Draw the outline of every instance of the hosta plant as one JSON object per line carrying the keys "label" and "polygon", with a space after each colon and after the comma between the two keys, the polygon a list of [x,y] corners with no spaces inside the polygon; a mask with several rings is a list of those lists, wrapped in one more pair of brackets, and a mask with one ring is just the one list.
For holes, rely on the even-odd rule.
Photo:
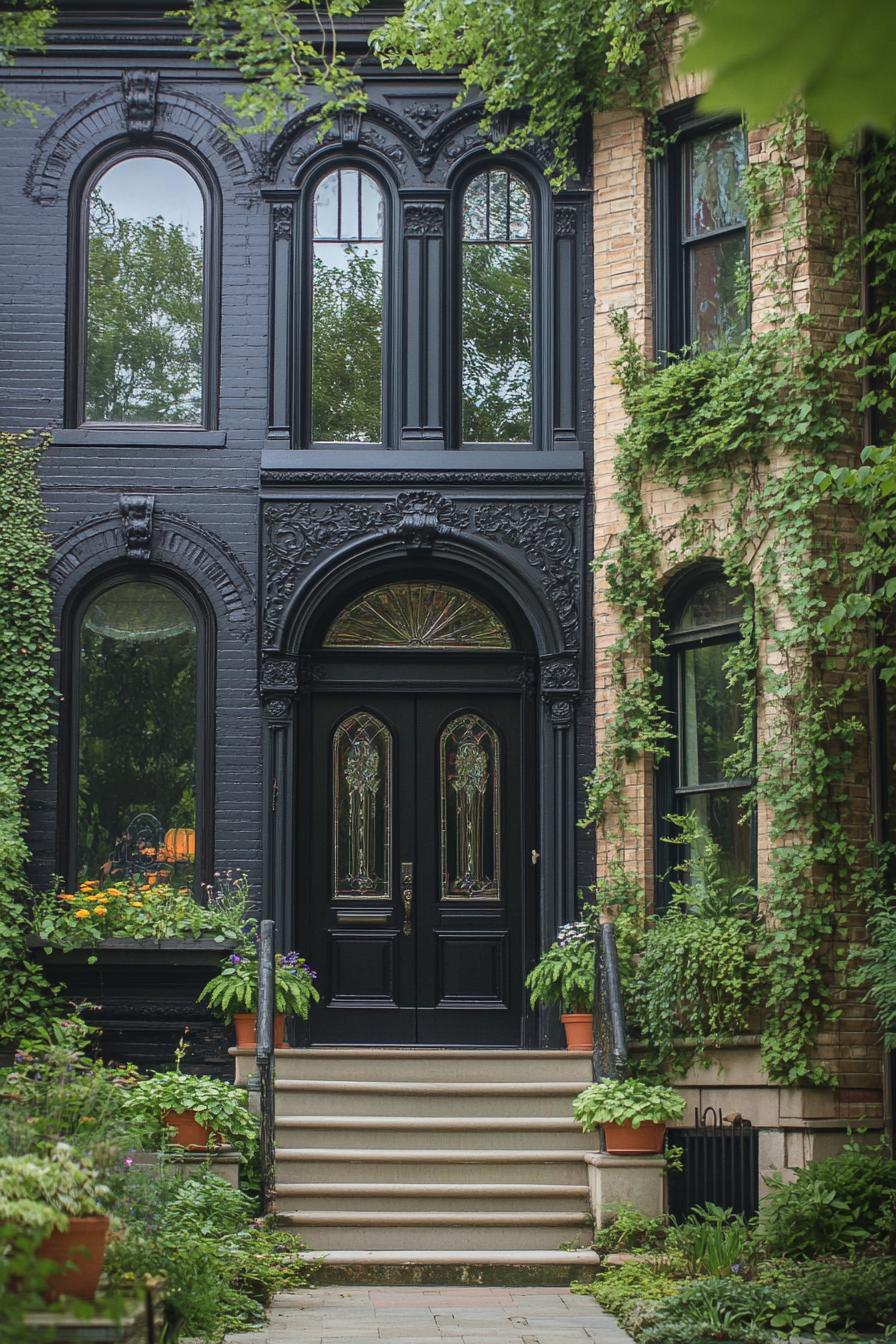
{"label": "hosta plant", "polygon": [[59,1143],[46,1156],[0,1156],[0,1223],[31,1232],[41,1237],[66,1229],[70,1218],[96,1216],[106,1212],[112,1192],[100,1180],[94,1165],[88,1157],[76,1154],[69,1144]]}
{"label": "hosta plant", "polygon": [[207,1076],[186,1074],[177,1069],[169,1072],[156,1072],[139,1082],[122,1095],[122,1106],[135,1122],[152,1124],[157,1138],[164,1144],[167,1138],[164,1116],[169,1113],[180,1114],[191,1111],[195,1113],[196,1121],[208,1130],[211,1144],[227,1144],[237,1149],[246,1157],[254,1152],[258,1139],[257,1119],[249,1112],[246,1092],[225,1081]]}
{"label": "hosta plant", "polygon": [[664,1124],[682,1117],[686,1102],[673,1090],[665,1086],[646,1083],[636,1079],[605,1079],[584,1089],[573,1101],[573,1113],[585,1133],[592,1131],[601,1125],[610,1124],[622,1125],[629,1124],[636,1129],[643,1123]]}
{"label": "hosta plant", "polygon": [[[256,1013],[258,1005],[258,961],[256,952],[241,951],[233,953],[222,962],[220,972],[205,985],[199,996],[200,1001],[207,1001],[212,1010],[229,1022],[236,1013]],[[307,1018],[312,1002],[319,1001],[319,994],[315,986],[316,974],[297,952],[277,953],[275,960],[275,1012]]]}
{"label": "hosta plant", "polygon": [[561,927],[555,941],[544,953],[526,979],[532,1007],[558,1005],[563,1013],[587,1013],[592,1011],[594,986],[594,944],[593,935],[584,920]]}

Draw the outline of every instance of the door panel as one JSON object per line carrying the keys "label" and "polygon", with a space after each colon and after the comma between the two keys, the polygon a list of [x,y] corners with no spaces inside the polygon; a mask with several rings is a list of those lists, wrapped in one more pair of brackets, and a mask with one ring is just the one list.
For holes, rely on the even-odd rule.
{"label": "door panel", "polygon": [[522,1041],[524,950],[529,871],[524,863],[527,797],[522,745],[526,717],[521,693],[490,687],[472,693],[438,690],[396,684],[393,693],[314,689],[306,728],[306,777],[300,791],[308,824],[297,836],[300,874],[302,944],[318,972],[322,1001],[312,1014],[309,1037],[315,1043],[471,1045],[520,1045]]}

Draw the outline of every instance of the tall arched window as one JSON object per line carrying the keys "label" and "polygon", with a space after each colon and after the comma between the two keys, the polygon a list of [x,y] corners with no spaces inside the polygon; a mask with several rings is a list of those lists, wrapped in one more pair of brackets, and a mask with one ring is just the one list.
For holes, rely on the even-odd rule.
{"label": "tall arched window", "polygon": [[[668,609],[669,627],[668,707],[675,737],[658,794],[658,870],[681,867],[663,882],[666,897],[676,876],[692,881],[706,877],[728,889],[750,882],[754,871],[755,825],[752,811],[745,801],[753,779],[734,776],[731,763],[744,723],[744,708],[737,690],[727,679],[727,658],[740,633],[744,601],[717,570],[703,571],[690,585],[674,592]],[[686,818],[690,844],[669,844],[682,833],[665,819],[670,816]]]}
{"label": "tall arched window", "polygon": [[354,168],[341,168],[325,176],[315,188],[312,211],[313,258],[312,269],[311,437],[314,441],[376,443],[383,440],[383,369],[385,202],[382,189],[370,174]]}
{"label": "tall arched window", "polygon": [[195,176],[182,164],[158,153],[140,153],[116,160],[95,177],[87,190],[82,322],[83,374],[80,419],[89,422],[203,425],[208,419],[205,333],[207,324],[206,199]]}
{"label": "tall arched window", "polygon": [[533,437],[532,323],[532,205],[529,189],[518,176],[501,167],[478,174],[468,185],[463,197],[462,230],[462,389],[464,442],[480,443],[530,442]]}
{"label": "tall arched window", "polygon": [[97,880],[103,886],[135,875],[193,886],[206,836],[200,834],[206,782],[202,777],[200,743],[205,697],[203,645],[207,631],[197,609],[177,590],[163,582],[123,579],[102,587],[80,610],[74,633],[71,839],[68,879],[74,881]]}

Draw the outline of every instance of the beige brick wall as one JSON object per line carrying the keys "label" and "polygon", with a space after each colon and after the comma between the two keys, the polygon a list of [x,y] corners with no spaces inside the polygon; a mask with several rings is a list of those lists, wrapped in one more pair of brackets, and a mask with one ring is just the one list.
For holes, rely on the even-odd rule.
{"label": "beige brick wall", "polygon": [[[626,310],[633,333],[648,355],[653,355],[652,226],[646,118],[639,112],[617,109],[597,114],[594,124],[595,381],[595,442],[594,446],[595,556],[600,557],[615,546],[622,521],[614,497],[613,463],[616,437],[626,422],[612,367],[619,345],[609,319],[614,309]],[[755,288],[752,315],[754,333],[762,330],[773,318],[774,285],[785,283],[800,309],[816,316],[822,342],[835,330],[856,275],[832,280],[832,262],[839,241],[830,235],[826,223],[833,212],[844,229],[856,230],[858,191],[852,166],[842,165],[823,200],[811,200],[794,221],[791,202],[785,198],[750,243]],[[820,1033],[818,1053],[839,1075],[834,1115],[843,1120],[879,1113],[881,1070],[879,1035],[870,1005],[836,987],[842,1016]],[[627,872],[642,880],[650,902],[653,882],[653,763],[644,759],[627,770],[625,787],[629,822],[621,852],[612,850],[605,835],[598,835],[598,871],[605,871],[609,860],[623,858]],[[599,569],[595,576],[596,728],[598,751],[614,705],[608,649],[620,633],[616,613],[607,601],[605,580]],[[647,486],[643,497],[647,511],[668,537],[664,564],[669,577],[676,567],[676,531],[688,503],[677,491]],[[867,740],[858,742],[850,787],[855,835],[865,835],[871,804]],[[668,72],[663,82],[663,106],[671,106],[701,93],[698,77],[678,79]],[[862,914],[851,908],[848,875],[839,897],[845,940],[856,943],[864,937]],[[761,129],[749,132],[750,162],[763,162],[775,150],[771,132]],[[834,534],[846,540],[842,517],[819,518],[819,546],[829,546]],[[758,820],[759,878],[767,869],[769,850],[768,818],[760,813]],[[707,502],[705,516],[709,531],[724,524],[726,502],[722,495]],[[775,731],[760,703],[759,735]],[[851,708],[868,722],[868,703],[862,696]],[[685,26],[681,24],[673,36],[671,66]],[[844,458],[860,446],[858,416],[854,445],[844,445]],[[809,137],[805,156],[818,154],[819,142]],[[843,398],[854,397],[854,389],[843,387]],[[772,287],[763,281],[769,273],[775,278]]]}

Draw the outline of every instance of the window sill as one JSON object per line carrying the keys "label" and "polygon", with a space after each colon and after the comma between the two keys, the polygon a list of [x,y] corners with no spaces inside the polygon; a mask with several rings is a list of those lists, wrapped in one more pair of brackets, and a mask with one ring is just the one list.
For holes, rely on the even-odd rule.
{"label": "window sill", "polygon": [[132,429],[115,427],[102,428],[86,427],[52,430],[53,444],[62,447],[98,447],[111,448],[134,447],[160,447],[218,449],[226,446],[227,432],[223,430],[211,430],[187,428],[173,429],[162,427],[146,426]]}

